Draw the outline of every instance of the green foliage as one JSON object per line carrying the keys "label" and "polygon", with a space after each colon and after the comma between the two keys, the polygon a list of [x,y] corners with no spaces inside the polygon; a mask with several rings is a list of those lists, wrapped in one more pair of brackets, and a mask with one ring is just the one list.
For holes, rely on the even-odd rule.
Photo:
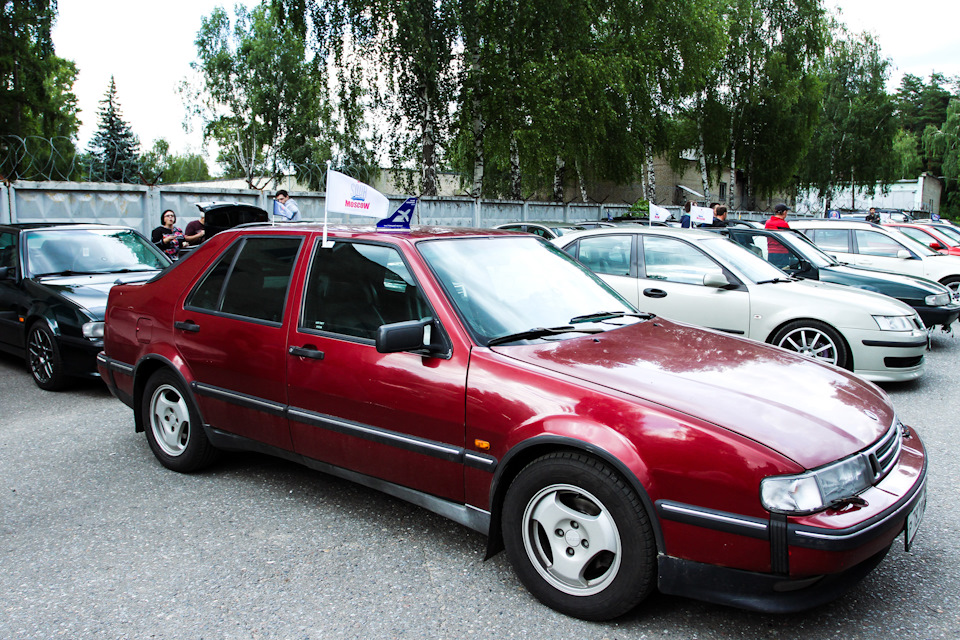
{"label": "green foliage", "polygon": [[[66,179],[71,172],[77,132],[80,124],[77,115],[77,100],[71,90],[78,71],[73,63],[56,56],[50,31],[56,16],[55,0],[6,0],[0,4],[0,116],[0,170],[5,177],[33,179]],[[46,138],[42,143],[32,138]]]}
{"label": "green foliage", "polygon": [[[199,88],[185,84],[180,88],[193,113],[203,121],[205,139],[217,141],[220,149],[218,160],[226,175],[243,176],[252,189],[262,187],[268,181],[292,170],[299,174],[303,168],[322,164],[331,158],[331,142],[325,135],[330,118],[326,89],[326,75],[321,58],[307,56],[305,40],[297,27],[281,20],[272,6],[261,5],[250,11],[238,4],[234,23],[221,7],[203,20],[195,42],[199,61],[191,66],[201,74],[202,82]],[[312,188],[319,188],[319,175],[312,171],[305,178]]]}
{"label": "green foliage", "polygon": [[153,148],[141,157],[141,173],[145,181],[150,184],[168,184],[184,182],[194,182],[211,180],[211,176],[205,159],[200,154],[188,154],[182,155],[170,153],[168,141],[162,138],[155,141]]}
{"label": "green foliage", "polygon": [[140,182],[139,139],[133,133],[129,124],[123,119],[114,79],[112,76],[109,86],[98,111],[98,128],[87,148],[90,160],[87,179],[94,181],[111,182]]}
{"label": "green foliage", "polygon": [[919,141],[917,136],[910,132],[900,129],[895,136],[893,143],[893,149],[897,159],[897,164],[898,168],[897,175],[898,179],[906,179],[915,178],[920,174],[922,165],[919,150]]}
{"label": "green foliage", "polygon": [[[922,140],[928,128],[938,130],[945,121],[948,104],[951,98],[950,92],[942,86],[948,81],[941,73],[932,73],[926,85],[920,77],[905,74],[896,95],[897,114],[901,128]],[[936,153],[928,154],[925,145],[920,148],[922,169],[940,176],[942,169],[940,156]]]}
{"label": "green foliage", "polygon": [[876,184],[885,184],[897,178],[899,157],[894,150],[894,139],[897,134],[893,99],[885,92],[885,83],[888,76],[889,61],[881,56],[879,47],[869,34],[854,35],[841,32],[831,45],[819,71],[819,79],[824,89],[820,120],[813,132],[799,176],[800,186],[817,188],[821,197],[830,198],[837,187],[864,188],[871,192]]}

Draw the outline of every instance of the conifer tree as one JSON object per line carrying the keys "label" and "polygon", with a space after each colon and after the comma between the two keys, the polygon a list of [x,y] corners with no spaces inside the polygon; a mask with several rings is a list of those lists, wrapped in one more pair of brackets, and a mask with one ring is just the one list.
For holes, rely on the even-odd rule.
{"label": "conifer tree", "polygon": [[140,162],[139,153],[139,140],[122,116],[114,78],[111,77],[109,87],[100,105],[98,116],[98,128],[87,149],[91,157],[90,179],[94,181],[113,182],[137,182]]}

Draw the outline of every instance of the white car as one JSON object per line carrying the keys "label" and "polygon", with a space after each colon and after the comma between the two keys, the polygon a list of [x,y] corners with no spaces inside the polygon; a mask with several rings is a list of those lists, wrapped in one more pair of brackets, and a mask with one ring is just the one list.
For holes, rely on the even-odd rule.
{"label": "white car", "polygon": [[840,262],[865,267],[926,278],[939,282],[952,290],[955,294],[960,292],[960,256],[951,256],[942,254],[892,228],[861,222],[820,219],[789,221],[790,228],[800,230],[823,251],[833,256]]}
{"label": "white car", "polygon": [[853,371],[872,381],[899,381],[916,379],[923,373],[928,337],[922,321],[912,308],[888,296],[835,284],[794,279],[743,247],[713,233],[695,230],[654,227],[628,227],[575,233],[550,241],[583,262],[637,308],[669,318],[773,344]]}

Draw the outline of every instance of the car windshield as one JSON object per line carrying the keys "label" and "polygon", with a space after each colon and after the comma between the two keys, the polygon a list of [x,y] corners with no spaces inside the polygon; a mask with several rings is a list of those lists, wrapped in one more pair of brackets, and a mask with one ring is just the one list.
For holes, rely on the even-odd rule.
{"label": "car windshield", "polygon": [[892,227],[886,227],[897,241],[904,245],[912,251],[922,256],[936,256],[945,255],[933,250],[926,245],[908,236]]}
{"label": "car windshield", "polygon": [[577,231],[586,230],[586,227],[580,226],[569,226],[567,227],[551,227],[551,230],[557,237]]}
{"label": "car windshield", "polygon": [[480,344],[508,336],[526,334],[539,329],[549,329],[548,336],[563,335],[568,328],[573,335],[636,322],[635,318],[622,316],[638,312],[597,277],[562,251],[535,237],[496,237],[431,240],[419,243],[417,247]]}
{"label": "car windshield", "polygon": [[806,237],[798,233],[792,233],[774,232],[787,244],[815,267],[820,268],[839,265],[839,262],[818,248]]}
{"label": "car windshield", "polygon": [[935,229],[943,235],[953,240],[955,244],[960,244],[960,229],[945,225],[935,225]]}
{"label": "car windshield", "polygon": [[790,278],[791,277],[765,260],[739,244],[726,238],[718,237],[705,239],[701,243],[704,248],[710,252],[726,266],[732,267],[754,283]]}
{"label": "car windshield", "polygon": [[30,276],[116,273],[158,270],[171,264],[164,256],[140,235],[129,229],[79,229],[66,229],[36,230],[28,233],[25,238],[26,262],[25,272]]}

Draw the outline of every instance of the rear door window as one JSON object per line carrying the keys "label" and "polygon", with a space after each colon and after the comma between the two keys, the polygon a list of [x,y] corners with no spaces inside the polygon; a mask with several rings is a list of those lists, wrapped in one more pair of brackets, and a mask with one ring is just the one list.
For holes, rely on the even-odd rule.
{"label": "rear door window", "polygon": [[219,259],[188,298],[186,307],[277,323],[282,321],[283,311],[297,254],[302,243],[303,237],[258,237],[246,237],[238,242]]}

